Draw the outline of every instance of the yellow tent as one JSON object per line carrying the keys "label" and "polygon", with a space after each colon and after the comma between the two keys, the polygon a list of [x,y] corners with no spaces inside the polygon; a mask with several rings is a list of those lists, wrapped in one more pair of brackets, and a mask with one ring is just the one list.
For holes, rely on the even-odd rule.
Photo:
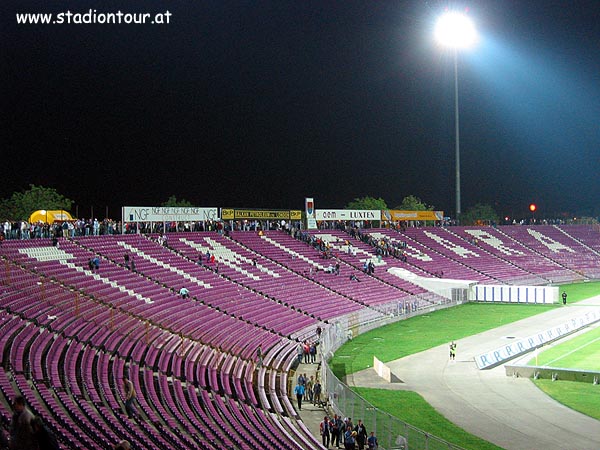
{"label": "yellow tent", "polygon": [[41,222],[51,224],[57,221],[69,221],[73,219],[69,213],[65,210],[40,210],[33,212],[29,218],[29,223],[34,223]]}

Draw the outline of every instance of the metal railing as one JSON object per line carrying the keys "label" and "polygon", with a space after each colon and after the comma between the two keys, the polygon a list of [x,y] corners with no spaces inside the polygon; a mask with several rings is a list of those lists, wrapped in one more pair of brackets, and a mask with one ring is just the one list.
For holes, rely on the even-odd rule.
{"label": "metal railing", "polygon": [[[374,431],[379,443],[379,448],[389,450],[462,450],[462,447],[452,444],[425,431],[419,429],[377,408],[359,395],[335,376],[328,363],[335,351],[355,334],[340,323],[334,323],[323,331],[321,338],[320,350],[323,356],[322,361],[321,374],[324,392],[327,397],[328,405],[339,415],[356,419],[362,419],[369,431]],[[364,324],[360,328],[360,334],[390,323],[406,318],[408,316],[398,316]],[[411,316],[431,311],[432,307],[428,307],[409,315]],[[447,308],[450,304],[438,305],[438,309]]]}

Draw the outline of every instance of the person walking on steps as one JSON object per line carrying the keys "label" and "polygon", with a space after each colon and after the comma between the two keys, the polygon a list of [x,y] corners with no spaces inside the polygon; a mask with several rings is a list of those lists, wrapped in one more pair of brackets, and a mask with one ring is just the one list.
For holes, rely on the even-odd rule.
{"label": "person walking on steps", "polygon": [[294,392],[296,395],[297,400],[298,410],[302,410],[302,400],[305,392],[305,388],[303,384],[298,383],[295,388]]}
{"label": "person walking on steps", "polygon": [[127,414],[130,419],[134,418],[138,415],[135,407],[136,393],[135,389],[132,382],[127,375],[124,375],[122,379],[123,381],[123,386],[125,394],[125,407]]}
{"label": "person walking on steps", "polygon": [[320,434],[322,438],[322,442],[323,446],[327,448],[329,447],[330,437],[330,432],[329,430],[330,426],[330,422],[328,416],[325,416],[323,420],[320,424]]}

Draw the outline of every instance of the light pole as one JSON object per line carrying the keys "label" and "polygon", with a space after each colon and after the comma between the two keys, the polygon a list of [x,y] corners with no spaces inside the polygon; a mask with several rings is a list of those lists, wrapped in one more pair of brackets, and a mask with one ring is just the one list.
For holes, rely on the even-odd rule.
{"label": "light pole", "polygon": [[458,74],[458,50],[468,48],[475,44],[477,37],[476,31],[473,22],[465,15],[454,11],[446,12],[446,13],[439,18],[435,28],[435,37],[438,43],[445,47],[449,48],[453,51],[454,63],[455,131],[455,160],[456,164],[455,168],[456,174],[456,217],[457,223],[460,223],[461,209],[461,191],[460,168],[460,138],[459,115]]}

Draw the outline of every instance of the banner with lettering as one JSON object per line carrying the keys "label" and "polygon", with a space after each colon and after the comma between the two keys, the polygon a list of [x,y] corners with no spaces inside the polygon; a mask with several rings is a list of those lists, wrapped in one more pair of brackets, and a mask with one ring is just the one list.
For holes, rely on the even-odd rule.
{"label": "banner with lettering", "polygon": [[242,219],[249,220],[301,220],[302,212],[301,210],[255,210],[226,208],[222,208],[221,213],[221,218],[224,220],[238,220]]}
{"label": "banner with lettering", "polygon": [[579,330],[585,328],[594,323],[600,321],[600,309],[590,309],[583,314],[566,319],[564,322],[550,328],[544,329],[535,334],[517,339],[509,341],[503,346],[487,352],[475,356],[475,362],[480,370],[494,367],[516,357],[554,341]]}
{"label": "banner with lettering", "polygon": [[126,206],[122,208],[122,217],[124,222],[168,222],[177,221],[181,222],[190,221],[196,221],[219,220],[218,207],[167,207],[157,206],[138,207]]}
{"label": "banner with lettering", "polygon": [[381,210],[315,210],[315,214],[316,220],[321,221],[376,221],[381,220]]}
{"label": "banner with lettering", "polygon": [[386,220],[394,222],[397,221],[442,221],[444,217],[444,211],[418,211],[396,210],[387,210],[382,212],[382,220]]}

